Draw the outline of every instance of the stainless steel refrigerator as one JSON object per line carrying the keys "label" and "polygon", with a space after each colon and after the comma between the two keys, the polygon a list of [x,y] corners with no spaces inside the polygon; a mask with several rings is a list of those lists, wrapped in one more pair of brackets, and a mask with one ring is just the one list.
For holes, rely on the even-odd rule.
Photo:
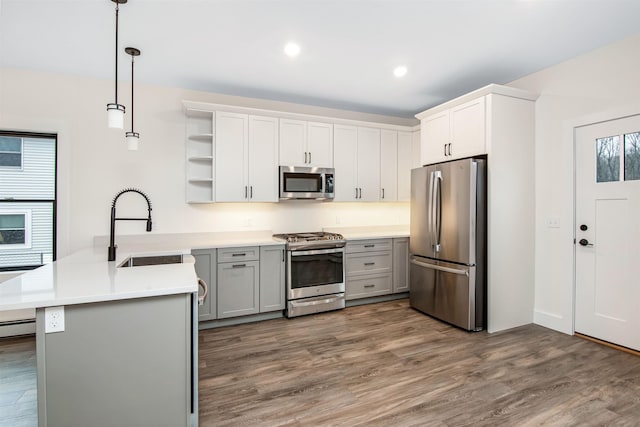
{"label": "stainless steel refrigerator", "polygon": [[417,310],[470,331],[478,331],[485,327],[486,259],[486,160],[482,158],[472,158],[425,166],[411,171],[410,262],[410,305]]}

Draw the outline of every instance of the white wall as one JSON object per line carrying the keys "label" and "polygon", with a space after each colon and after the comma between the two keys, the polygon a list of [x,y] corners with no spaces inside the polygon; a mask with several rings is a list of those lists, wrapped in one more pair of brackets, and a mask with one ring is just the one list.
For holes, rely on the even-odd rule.
{"label": "white wall", "polygon": [[[541,94],[536,104],[536,136],[535,140],[536,188],[536,236],[535,301],[534,322],[567,333],[573,333],[573,275],[574,237],[573,148],[573,127],[580,124],[588,124],[594,116],[605,117],[618,111],[634,111],[640,114],[640,36],[635,36],[517,80],[509,85]],[[553,216],[560,218],[560,228],[547,228],[545,220]]]}
{"label": "white wall", "polygon": [[[418,120],[396,118],[271,101],[236,97],[170,88],[136,85],[136,129],[141,135],[141,149],[137,152],[127,151],[123,132],[106,128],[106,104],[113,101],[113,81],[5,68],[0,70],[0,128],[7,129],[58,133],[58,255],[62,256],[92,243],[92,236],[109,234],[110,201],[118,191],[126,187],[137,187],[148,194],[153,204],[154,233],[266,229],[276,232],[313,230],[326,226],[380,225],[407,224],[409,220],[408,203],[348,203],[290,202],[275,204],[223,204],[189,205],[185,204],[184,151],[185,121],[181,101],[188,100],[320,115],[413,126]],[[134,195],[127,194],[118,201],[119,215],[146,215],[146,209]],[[118,223],[118,234],[138,234],[145,231],[140,223]],[[130,86],[122,82],[120,90],[125,104],[129,105]],[[124,127],[130,127],[128,113]]]}

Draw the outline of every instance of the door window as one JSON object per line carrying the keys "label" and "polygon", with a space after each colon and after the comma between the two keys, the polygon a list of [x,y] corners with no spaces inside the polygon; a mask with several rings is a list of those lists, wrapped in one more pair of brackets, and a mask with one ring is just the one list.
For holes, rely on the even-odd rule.
{"label": "door window", "polygon": [[630,133],[596,138],[596,182],[601,183],[606,182],[623,181],[640,180],[640,131]]}

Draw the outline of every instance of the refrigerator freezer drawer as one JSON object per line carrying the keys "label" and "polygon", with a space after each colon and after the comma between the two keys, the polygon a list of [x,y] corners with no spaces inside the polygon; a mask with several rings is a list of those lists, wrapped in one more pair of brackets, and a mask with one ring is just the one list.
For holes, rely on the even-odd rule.
{"label": "refrigerator freezer drawer", "polygon": [[439,319],[468,330],[473,331],[481,330],[483,326],[482,316],[483,312],[483,298],[478,298],[477,286],[482,286],[482,281],[476,282],[476,268],[420,258],[413,256],[411,260],[410,271],[410,304],[413,308]]}

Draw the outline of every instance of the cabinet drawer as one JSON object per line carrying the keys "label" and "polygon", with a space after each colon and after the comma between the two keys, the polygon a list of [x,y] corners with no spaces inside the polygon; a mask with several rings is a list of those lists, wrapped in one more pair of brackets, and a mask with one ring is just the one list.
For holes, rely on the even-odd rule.
{"label": "cabinet drawer", "polygon": [[218,263],[249,261],[259,260],[259,246],[253,246],[251,247],[221,248],[217,250],[218,255],[217,256]]}
{"label": "cabinet drawer", "polygon": [[370,252],[373,251],[386,251],[392,249],[392,239],[377,239],[373,240],[369,240],[347,241],[346,249],[346,253]]}
{"label": "cabinet drawer", "polygon": [[347,254],[346,261],[346,270],[347,276],[353,275],[370,274],[382,274],[391,273],[392,267],[392,255],[391,251],[386,251],[384,252]]}
{"label": "cabinet drawer", "polygon": [[389,274],[369,276],[347,279],[346,286],[346,300],[355,299],[390,294],[392,291],[392,276],[389,272]]}

